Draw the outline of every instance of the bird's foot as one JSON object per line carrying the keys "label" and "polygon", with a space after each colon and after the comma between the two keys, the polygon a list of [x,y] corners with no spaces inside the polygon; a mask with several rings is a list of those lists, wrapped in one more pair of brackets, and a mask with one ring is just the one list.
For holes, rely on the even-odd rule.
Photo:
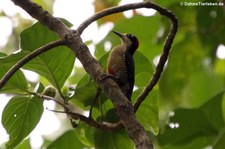
{"label": "bird's foot", "polygon": [[120,82],[120,80],[117,76],[110,74],[105,73],[102,78],[102,80],[104,80],[108,78],[112,79],[113,80],[119,84]]}

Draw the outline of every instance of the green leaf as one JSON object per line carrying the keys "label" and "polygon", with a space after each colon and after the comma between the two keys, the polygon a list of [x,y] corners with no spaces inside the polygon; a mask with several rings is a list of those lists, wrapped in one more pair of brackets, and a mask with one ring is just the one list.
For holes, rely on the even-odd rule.
{"label": "green leaf", "polygon": [[136,51],[134,55],[135,67],[135,74],[137,74],[142,72],[146,72],[150,74],[153,74],[154,71],[153,66],[146,56],[147,55],[145,55],[142,53],[138,51]]}
{"label": "green leaf", "polygon": [[98,129],[97,128],[94,135],[95,143],[95,148],[98,149],[130,149],[134,148],[134,144],[133,143],[127,135],[127,133],[126,131],[122,129],[123,130],[112,131],[114,132],[108,132],[102,131]]}
{"label": "green leaf", "polygon": [[86,73],[85,69],[82,67],[76,67],[76,65],[73,69],[73,70],[75,73],[68,78],[68,82],[71,84],[77,84],[79,81]]}
{"label": "green leaf", "polygon": [[[146,56],[140,52],[138,51],[136,51],[134,55],[135,67],[135,85],[138,87],[145,87],[146,85],[149,81],[154,71],[153,66]],[[103,55],[99,60],[104,69],[106,70],[107,61],[109,54],[110,53],[107,53]]]}
{"label": "green leaf", "polygon": [[[155,56],[160,54],[162,48],[162,44],[158,45],[156,43],[157,33],[160,28],[161,24],[160,23],[160,18],[158,15],[149,17],[145,17],[140,15],[133,15],[135,16],[129,19],[121,19],[121,21],[116,23],[114,27],[116,28],[112,29],[122,33],[130,33],[134,35],[138,38],[140,44],[138,50],[139,52],[144,53],[146,57],[150,60],[152,60]],[[96,45],[95,56],[98,58],[102,57],[108,51],[105,51],[104,47],[106,42],[110,42],[112,45],[112,47],[116,47],[115,46],[120,44],[120,39],[111,32],[101,41],[101,42]],[[132,25],[131,24],[135,24],[135,27]]]}
{"label": "green leaf", "polygon": [[[25,69],[28,69],[34,71],[38,73],[44,77],[53,85],[57,88],[60,89],[64,84],[66,80],[69,76],[73,68],[75,58],[74,54],[71,50],[64,46],[60,46],[52,49],[38,56],[38,57],[34,59],[24,66]],[[38,22],[30,27],[23,31],[20,36],[21,38],[21,44],[22,52],[31,52],[38,48],[42,46],[58,39],[60,38],[54,33],[40,23]]]}
{"label": "green leaf", "polygon": [[154,71],[153,67],[151,63],[145,55],[138,51],[136,51],[134,55],[135,67],[135,86],[140,87],[145,87],[147,85],[151,78],[151,74],[152,75]]}
{"label": "green leaf", "polygon": [[166,132],[164,132],[164,134],[159,136],[159,140],[160,144],[165,145],[163,144],[181,145],[186,144],[194,140],[194,138],[205,136],[209,136],[216,135],[216,130],[210,125],[210,121],[207,118],[202,111],[195,109],[190,110],[188,109],[179,109],[175,111],[175,116],[170,119],[170,122],[166,128]]}
{"label": "green leaf", "polygon": [[[224,18],[225,17],[223,8],[221,7],[213,7],[213,11],[211,7],[198,7],[200,8],[195,8],[197,13],[196,18],[196,25],[198,32],[199,38],[207,51],[207,54],[209,54],[209,56],[213,58],[215,57],[214,54],[216,47],[220,44],[225,42],[225,39],[223,38],[225,33]],[[204,0],[213,3],[219,3],[218,1],[214,0],[208,1],[210,0]]]}
{"label": "green leaf", "polygon": [[9,149],[11,149],[18,145],[31,131],[35,128],[39,121],[43,112],[43,100],[41,100],[36,97],[22,97],[16,96],[11,99],[7,104],[4,109],[2,116],[2,124],[6,130],[9,135],[10,140],[7,142],[6,147]]}
{"label": "green leaf", "polygon": [[0,52],[0,57],[4,57],[8,55],[7,54]]}
{"label": "green leaf", "polygon": [[[170,118],[170,121],[166,127],[164,133],[158,136],[159,143],[162,145],[166,145],[181,146],[185,144],[190,144],[197,138],[210,138],[212,139],[208,140],[208,145],[213,142],[213,138],[215,139],[216,137],[221,131],[224,127],[224,122],[222,112],[222,95],[225,93],[223,92],[212,98],[207,102],[205,104],[198,108],[192,109],[185,109],[183,108],[175,110],[174,114],[175,115]],[[204,143],[205,145],[205,142],[201,142]]]}
{"label": "green leaf", "polygon": [[101,121],[104,121],[114,123],[118,122],[120,120],[117,113],[115,108],[108,109],[110,108],[111,107],[106,107],[106,105],[103,106],[105,106],[104,109],[107,109],[107,110],[104,115],[105,116],[101,116],[97,118]]}
{"label": "green leaf", "polygon": [[161,78],[159,83],[160,91],[161,96],[165,99],[163,104],[170,102],[173,102],[174,105],[179,106],[179,104],[193,108],[194,107],[198,107],[200,106],[213,96],[214,96],[220,92],[224,89],[223,79],[219,76],[214,73],[210,64],[210,60],[204,54],[205,50],[202,46],[197,36],[193,35],[194,36],[188,36],[180,42],[172,47],[174,48],[171,52],[168,64]]}
{"label": "green leaf", "polygon": [[[196,72],[195,71],[191,79],[188,83],[184,91],[187,95],[185,95],[184,99],[186,98],[187,101],[186,102],[191,105],[195,107],[199,107],[201,105],[206,102],[209,97],[212,97],[224,90],[224,83],[222,82],[223,78],[214,74],[209,68],[203,67],[202,69],[198,69],[200,70]],[[213,86],[214,87],[209,87],[209,86]],[[197,99],[199,100],[196,100]]]}
{"label": "green leaf", "polygon": [[95,87],[95,82],[88,76],[90,75],[84,75],[86,76],[82,77],[78,83],[75,90],[75,93],[72,100],[70,100],[81,108],[86,110],[87,106],[92,105],[93,101],[94,100],[97,89],[97,87]]}
{"label": "green leaf", "polygon": [[43,10],[47,10],[51,15],[53,12],[53,8],[54,0],[47,0],[49,1],[41,0],[34,0],[35,3],[37,3],[45,9]]}
{"label": "green leaf", "polygon": [[81,149],[85,147],[80,141],[77,136],[74,130],[70,130],[66,132],[58,138],[47,147],[47,149],[69,149],[74,148]]}
{"label": "green leaf", "polygon": [[[98,86],[97,85],[90,77],[90,76],[86,74],[86,75],[81,78],[76,87],[74,96],[73,97],[71,101],[81,108],[85,110],[89,110],[89,108],[88,107],[92,105],[95,98]],[[102,101],[101,102],[101,103],[105,103],[104,102],[107,97],[101,91],[101,93],[98,100]]]}
{"label": "green leaf", "polygon": [[196,138],[191,142],[187,144],[184,144],[177,146],[172,145],[168,144],[164,146],[161,146],[160,149],[203,149],[207,148],[208,145],[209,147],[209,143],[212,143],[212,137],[200,137]]}
{"label": "green leaf", "polygon": [[30,143],[30,139],[27,139],[25,140],[19,145],[14,149],[32,149]]}
{"label": "green leaf", "polygon": [[204,112],[204,113],[210,121],[211,126],[218,132],[221,132],[221,129],[223,129],[225,125],[225,122],[223,118],[223,111],[222,107],[223,108],[222,104],[223,100],[224,91],[221,92],[212,98],[210,100],[200,107],[200,110]]}
{"label": "green leaf", "polygon": [[80,121],[77,128],[75,130],[76,134],[80,141],[81,142],[88,147],[93,147],[94,143],[94,127],[92,127],[85,123]]}
{"label": "green leaf", "polygon": [[[155,90],[152,90],[150,94],[149,94],[141,105],[136,113],[136,115],[139,121],[144,127],[147,130],[152,132],[156,135],[158,134],[159,130],[158,126],[159,116],[159,111],[158,106],[159,108],[158,101],[159,103],[158,96],[158,89],[153,89]],[[131,98],[137,99],[138,95],[141,93],[141,89],[138,90],[134,92],[134,97]]]}
{"label": "green leaf", "polygon": [[213,149],[223,149],[224,148],[225,136],[224,130],[223,132],[219,139],[213,147]]}
{"label": "green leaf", "polygon": [[[19,93],[23,93],[27,91],[28,89],[28,85],[25,77],[21,70],[18,70],[8,81],[5,85],[0,91],[0,93],[14,93],[18,94]],[[0,57],[0,78],[2,78],[13,65],[15,65],[17,61],[21,59],[24,55],[25,54],[14,54],[4,57]]]}

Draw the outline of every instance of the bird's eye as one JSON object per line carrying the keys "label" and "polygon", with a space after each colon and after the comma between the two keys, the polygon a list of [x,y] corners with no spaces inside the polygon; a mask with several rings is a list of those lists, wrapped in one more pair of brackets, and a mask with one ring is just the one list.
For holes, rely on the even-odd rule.
{"label": "bird's eye", "polygon": [[136,42],[137,40],[136,36],[135,36],[131,34],[127,34],[127,36],[131,41]]}
{"label": "bird's eye", "polygon": [[133,38],[135,37],[131,34],[127,34],[128,38]]}

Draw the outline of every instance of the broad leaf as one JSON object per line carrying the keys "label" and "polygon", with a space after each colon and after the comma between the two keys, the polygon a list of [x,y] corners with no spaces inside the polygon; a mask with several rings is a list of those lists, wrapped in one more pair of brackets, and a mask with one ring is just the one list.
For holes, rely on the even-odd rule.
{"label": "broad leaf", "polygon": [[5,146],[9,149],[11,149],[18,145],[31,131],[35,128],[39,121],[43,112],[43,100],[41,100],[36,97],[22,97],[16,96],[11,99],[7,104],[4,109],[2,116],[2,123],[4,127],[9,135],[10,139]]}
{"label": "broad leaf", "polygon": [[220,137],[219,139],[214,146],[213,149],[223,149],[225,144],[225,134],[223,131],[223,133]]}
{"label": "broad leaf", "polygon": [[70,130],[66,132],[58,138],[47,147],[47,149],[67,149],[74,148],[81,149],[85,147],[80,141],[77,136],[75,132],[76,131]]}
{"label": "broad leaf", "polygon": [[[57,88],[61,88],[70,74],[72,70],[74,63],[75,57],[73,52],[69,49],[64,46],[59,46],[61,47],[54,48],[40,55],[27,64],[24,68],[27,69],[32,70],[38,73],[44,77],[53,85]],[[60,38],[54,33],[40,23],[38,22],[30,27],[23,31],[20,36],[21,38],[21,44],[22,52],[31,52],[38,48],[42,46],[58,39]]]}
{"label": "broad leaf", "polygon": [[[90,106],[92,103],[95,97],[97,89],[97,86],[95,82],[87,75],[85,75],[85,76],[81,78],[76,87],[74,96],[73,97],[72,101],[81,107],[81,108],[86,109],[85,107]],[[143,87],[147,84],[151,77],[152,72],[153,74],[153,69],[151,64],[149,60],[148,60],[146,56],[139,52],[136,52],[134,56],[135,64],[136,68],[135,73],[136,76],[135,81],[135,85],[138,87]],[[101,63],[104,69],[106,69],[106,65],[108,56],[108,52],[107,54],[103,55],[101,59],[99,60]],[[101,97],[101,103],[105,103],[104,102],[107,97],[103,94]]]}
{"label": "broad leaf", "polygon": [[175,112],[174,116],[170,118],[170,121],[166,127],[164,133],[158,136],[160,137],[158,137],[160,145],[165,145],[169,144],[170,145],[179,146],[192,143],[196,138],[210,138],[211,136],[211,140],[208,140],[208,144],[212,143],[212,138],[220,133],[221,131],[224,127],[224,122],[222,114],[222,96],[224,92],[223,92],[212,98],[207,102],[205,104],[198,108],[192,109],[179,109],[175,110]]}
{"label": "broad leaf", "polygon": [[0,52],[0,57],[4,57],[7,56],[5,53]]}
{"label": "broad leaf", "polygon": [[94,135],[95,143],[95,148],[98,149],[130,149],[134,148],[134,144],[133,143],[128,136],[126,131],[122,129],[123,130],[112,131],[114,132],[108,132],[102,131],[98,129],[97,128]]}
{"label": "broad leaf", "polygon": [[[158,134],[159,130],[158,126],[159,116],[159,111],[158,89],[153,89],[141,105],[136,113],[136,115],[139,121],[145,129],[152,132],[156,135]],[[141,92],[141,90],[138,90],[134,92],[134,98],[137,99],[137,97]]]}
{"label": "broad leaf", "polygon": [[151,78],[151,74],[152,76],[154,69],[153,71],[153,66],[146,56],[147,55],[142,54],[142,53],[137,51],[134,55],[135,67],[135,86],[140,87],[145,87],[147,85]]}
{"label": "broad leaf", "polygon": [[[213,7],[213,13],[212,10],[210,7],[198,7],[200,8],[195,8],[197,13],[196,20],[196,24],[197,30],[201,30],[202,31],[198,32],[199,38],[202,43],[204,46],[205,50],[211,54],[210,56],[213,58],[214,58],[214,54],[213,54],[217,46],[222,43],[225,43],[225,39],[223,38],[225,33],[224,18],[225,17],[224,10],[223,11],[222,7]],[[214,3],[219,2],[215,0],[209,1]],[[216,28],[216,32],[212,31],[215,29],[213,28]]]}
{"label": "broad leaf", "polygon": [[[26,92],[28,89],[28,85],[25,77],[21,70],[18,70],[8,81],[5,85],[0,91],[0,93],[17,93],[17,94],[21,92]],[[4,57],[0,57],[0,78],[2,78],[8,71],[12,66],[16,64],[16,62],[22,58],[26,54],[12,54],[12,55]]]}
{"label": "broad leaf", "polygon": [[25,140],[19,145],[14,149],[31,149],[30,140],[31,139],[27,139]]}
{"label": "broad leaf", "polygon": [[203,149],[207,148],[207,145],[208,147],[210,143],[214,143],[212,141],[213,136],[209,137],[199,137],[195,139],[191,142],[187,144],[181,144],[183,145],[176,146],[169,144],[162,146],[160,146],[160,149]]}
{"label": "broad leaf", "polygon": [[89,76],[90,75],[85,75],[85,76],[81,78],[76,87],[74,96],[73,97],[72,102],[79,106],[80,108],[84,109],[88,109],[87,107],[91,105],[92,105],[93,102],[96,94],[97,88],[96,84],[95,83]]}
{"label": "broad leaf", "polygon": [[[138,38],[140,45],[137,51],[138,51],[144,54],[150,60],[151,60],[157,55],[159,55],[163,46],[158,44],[156,44],[157,37],[157,33],[160,28],[161,24],[160,23],[160,17],[156,16],[146,17],[139,15],[133,15],[135,16],[130,19],[123,19],[115,24],[115,28],[112,29],[122,33],[129,33],[134,35]],[[112,45],[112,47],[116,47],[115,46],[120,44],[120,38],[115,35],[111,32],[101,41],[101,42],[96,45],[95,56],[98,58],[102,57],[107,52],[105,49],[105,43],[109,41]],[[135,24],[135,28],[133,25],[130,24]]]}
{"label": "broad leaf", "polygon": [[82,122],[80,121],[77,128],[75,130],[77,136],[82,144],[83,144],[88,147],[93,147],[94,143],[94,127],[89,126],[89,125],[84,122]]}

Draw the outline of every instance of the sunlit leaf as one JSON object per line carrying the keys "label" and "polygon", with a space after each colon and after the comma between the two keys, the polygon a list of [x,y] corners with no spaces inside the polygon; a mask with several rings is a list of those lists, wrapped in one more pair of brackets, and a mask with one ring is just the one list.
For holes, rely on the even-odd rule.
{"label": "sunlit leaf", "polygon": [[[116,6],[119,2],[119,0],[95,0],[94,4],[95,12],[98,12],[110,7]],[[98,24],[101,24],[107,22],[116,22],[123,17],[122,13],[118,13],[116,14],[107,16],[98,20]]]}
{"label": "sunlit leaf", "polygon": [[31,139],[27,139],[25,140],[19,145],[14,149],[31,149],[30,140]]}
{"label": "sunlit leaf", "polygon": [[53,13],[53,9],[52,11],[53,8],[53,5],[55,0],[47,0],[49,1],[41,0],[34,0],[34,2],[38,3],[40,5],[46,10],[52,14]]}
{"label": "sunlit leaf", "polygon": [[[25,77],[21,70],[18,70],[8,81],[4,87],[0,90],[1,93],[17,93],[17,94],[22,92],[26,92],[28,89],[28,85]],[[25,54],[12,54],[12,55],[0,58],[0,78],[2,78],[15,63],[22,58]]]}
{"label": "sunlit leaf", "polygon": [[[44,77],[53,85],[57,88],[61,88],[70,74],[72,70],[74,63],[75,57],[73,52],[69,49],[64,46],[59,46],[61,47],[54,48],[40,55],[27,64],[24,68],[27,69],[32,70],[38,73]],[[54,33],[40,23],[39,22],[24,30],[21,34],[21,44],[22,52],[25,51],[29,51],[30,52],[46,44],[56,40],[60,38]],[[64,22],[70,26],[71,26],[71,24],[65,21]]]}
{"label": "sunlit leaf", "polygon": [[6,145],[8,149],[14,148],[16,146],[33,130],[38,123],[40,119],[43,112],[43,100],[41,100],[36,97],[27,97],[15,96],[9,101],[4,109],[2,116],[2,123],[4,127],[9,135],[10,140],[8,141]]}

